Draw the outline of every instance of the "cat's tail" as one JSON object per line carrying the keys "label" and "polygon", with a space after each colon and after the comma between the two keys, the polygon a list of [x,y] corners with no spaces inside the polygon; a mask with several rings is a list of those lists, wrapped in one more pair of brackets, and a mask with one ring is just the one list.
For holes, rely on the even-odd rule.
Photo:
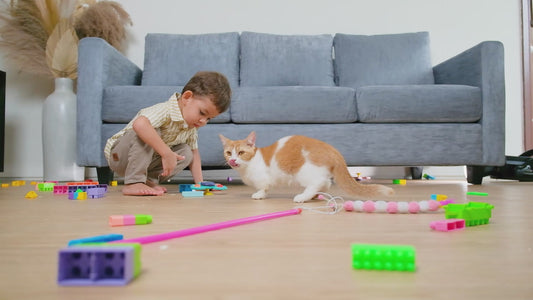
{"label": "cat's tail", "polygon": [[345,164],[334,166],[333,173],[334,178],[337,185],[344,191],[352,196],[361,198],[366,199],[377,199],[381,197],[388,197],[394,195],[394,190],[391,188],[383,185],[377,184],[361,184],[356,181],[350,174]]}

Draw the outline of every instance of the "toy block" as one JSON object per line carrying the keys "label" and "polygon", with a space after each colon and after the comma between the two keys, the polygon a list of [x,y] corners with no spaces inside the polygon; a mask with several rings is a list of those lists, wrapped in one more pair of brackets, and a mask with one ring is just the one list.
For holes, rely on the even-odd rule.
{"label": "toy block", "polygon": [[68,186],[66,185],[54,185],[53,189],[53,193],[56,194],[68,194]]}
{"label": "toy block", "polygon": [[474,226],[488,224],[491,217],[491,212],[494,206],[487,203],[479,202],[470,202],[465,204],[461,204],[451,203],[445,206],[444,205],[446,219],[465,219],[465,227]]}
{"label": "toy block", "polygon": [[87,198],[87,192],[86,192],[81,189],[79,189],[74,192],[69,192],[68,197],[71,200],[86,200]]}
{"label": "toy block", "polygon": [[488,196],[488,193],[482,192],[467,192],[466,195],[481,196]]}
{"label": "toy block", "polygon": [[181,193],[183,197],[202,197],[204,196],[204,192],[202,191],[184,191]]}
{"label": "toy block", "polygon": [[89,190],[88,188],[87,194],[88,198],[101,198],[105,196],[106,190],[103,188],[90,188]]}
{"label": "toy block", "polygon": [[68,246],[72,246],[82,244],[90,243],[94,243],[109,242],[123,239],[123,235],[121,234],[106,234],[108,235],[103,235],[97,236],[78,239],[73,240],[69,241]]}
{"label": "toy block", "polygon": [[112,226],[118,226],[137,225],[141,225],[148,224],[152,223],[152,216],[150,215],[112,215],[109,219],[109,225]]}
{"label": "toy block", "polygon": [[[193,190],[201,190],[206,191],[204,190],[218,191],[227,190],[227,187],[223,185],[218,183],[208,182],[203,182],[199,184],[194,184],[190,185],[190,188]],[[209,185],[204,185],[204,183],[206,183]]]}
{"label": "toy block", "polygon": [[66,185],[71,186],[77,186],[92,185],[96,185],[100,184],[98,182],[90,181],[85,181],[83,182],[70,182],[66,183]]}
{"label": "toy block", "polygon": [[179,193],[181,193],[185,191],[192,191],[191,186],[190,184],[180,184],[179,187]]}
{"label": "toy block", "polygon": [[451,231],[463,229],[465,228],[465,220],[461,219],[446,219],[448,220],[443,220],[435,221],[430,223],[430,227],[434,230],[441,231]]}
{"label": "toy block", "polygon": [[140,244],[101,244],[97,245],[87,244],[82,244],[78,246],[68,247],[60,250],[58,255],[59,257],[57,284],[64,286],[87,286],[91,285],[102,286],[110,286],[125,285],[140,274],[141,265],[140,258],[141,247]]}
{"label": "toy block", "polygon": [[115,180],[116,181],[111,181],[111,186],[117,186],[118,184],[119,183]]}
{"label": "toy block", "polygon": [[38,197],[37,193],[36,193],[33,191],[29,191],[25,196],[25,198],[32,199],[36,198]]}
{"label": "toy block", "polygon": [[45,182],[43,183],[39,183],[37,184],[39,192],[40,191],[53,191],[53,189],[55,185],[55,183],[51,182]]}
{"label": "toy block", "polygon": [[443,201],[447,199],[448,198],[447,195],[439,194],[432,194],[431,197],[432,200],[441,201]]}
{"label": "toy block", "polygon": [[10,186],[8,183],[2,183],[1,186],[2,188],[6,188]]}
{"label": "toy block", "polygon": [[388,245],[366,244],[351,244],[352,258],[352,266],[354,269],[373,270],[402,271],[407,271],[412,272],[416,270],[415,261],[415,249],[413,246],[403,245]]}
{"label": "toy block", "polygon": [[424,178],[428,180],[435,180],[435,177],[424,173],[423,175],[423,179]]}
{"label": "toy block", "polygon": [[393,179],[393,184],[406,185],[406,180],[404,179]]}
{"label": "toy block", "polygon": [[27,183],[23,180],[14,180],[16,181],[12,181],[11,185],[14,186],[22,186],[26,184]]}

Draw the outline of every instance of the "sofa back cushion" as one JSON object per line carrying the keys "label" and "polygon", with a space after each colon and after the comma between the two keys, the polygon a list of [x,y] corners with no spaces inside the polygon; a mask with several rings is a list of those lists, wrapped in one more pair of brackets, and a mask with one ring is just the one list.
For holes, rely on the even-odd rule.
{"label": "sofa back cushion", "polygon": [[184,86],[193,75],[199,71],[217,71],[225,75],[232,87],[238,86],[239,68],[239,35],[236,31],[231,33],[200,34],[192,35],[170,34],[148,34],[145,39],[145,49],[144,68],[142,81],[142,85],[152,85],[163,86],[167,85],[178,86]]}
{"label": "sofa back cushion", "polygon": [[247,32],[242,32],[241,37],[241,59],[240,82],[241,86],[334,86],[333,63],[332,53],[333,37],[327,34],[321,35],[281,35]]}
{"label": "sofa back cushion", "polygon": [[371,85],[392,85],[415,84],[433,84],[434,80],[431,62],[429,39],[429,33],[425,32],[368,36],[362,35],[335,34],[334,42],[336,82],[341,86],[356,87]]}

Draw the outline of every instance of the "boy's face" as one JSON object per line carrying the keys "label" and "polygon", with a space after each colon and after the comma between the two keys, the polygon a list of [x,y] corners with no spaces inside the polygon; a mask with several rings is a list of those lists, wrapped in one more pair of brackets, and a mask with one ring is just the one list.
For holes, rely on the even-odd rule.
{"label": "boy's face", "polygon": [[195,95],[189,91],[185,91],[182,96],[182,104],[180,107],[182,115],[185,121],[190,128],[194,127],[198,128],[206,125],[210,119],[216,117],[219,113],[216,107],[212,102],[210,98],[206,96],[201,96]]}

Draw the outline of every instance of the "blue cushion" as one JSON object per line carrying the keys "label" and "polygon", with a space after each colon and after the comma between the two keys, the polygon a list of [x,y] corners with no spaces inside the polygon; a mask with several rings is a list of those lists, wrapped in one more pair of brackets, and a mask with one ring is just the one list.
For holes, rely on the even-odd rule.
{"label": "blue cushion", "polygon": [[[182,91],[183,86],[113,86],[105,88],[104,93],[102,112],[102,120],[107,123],[128,123],[137,113],[140,109],[151,106],[155,104],[167,101],[173,93]],[[230,121],[229,109],[210,121],[210,123],[226,123]]]}
{"label": "blue cushion", "polygon": [[142,81],[142,85],[157,85],[161,86],[168,85],[185,85],[194,74],[199,71],[217,71],[225,75],[232,87],[238,86],[239,70],[239,35],[236,31],[232,33],[200,34],[196,35],[162,34],[147,34],[145,41],[145,48],[144,69]]}
{"label": "blue cushion", "polygon": [[355,90],[351,88],[336,87],[302,86],[292,86],[290,87],[242,87],[234,91],[231,107],[231,118],[234,123],[265,123],[263,124],[284,123],[351,123],[357,121],[357,116],[355,102]]}
{"label": "blue cushion", "polygon": [[278,35],[247,32],[242,32],[241,37],[241,67],[240,74],[241,86],[294,86],[303,85],[334,86],[332,50],[333,39],[331,35]]}
{"label": "blue cushion", "polygon": [[357,109],[360,121],[366,123],[461,123],[475,122],[480,119],[482,112],[481,90],[477,87],[461,85],[408,85],[404,86],[367,86],[358,88],[356,92]]}
{"label": "blue cushion", "polygon": [[367,36],[363,35],[336,34],[334,40],[336,82],[341,86],[347,86],[356,88],[361,86],[372,85],[430,84],[434,84],[434,78],[431,63],[429,37],[428,32],[411,33]]}

